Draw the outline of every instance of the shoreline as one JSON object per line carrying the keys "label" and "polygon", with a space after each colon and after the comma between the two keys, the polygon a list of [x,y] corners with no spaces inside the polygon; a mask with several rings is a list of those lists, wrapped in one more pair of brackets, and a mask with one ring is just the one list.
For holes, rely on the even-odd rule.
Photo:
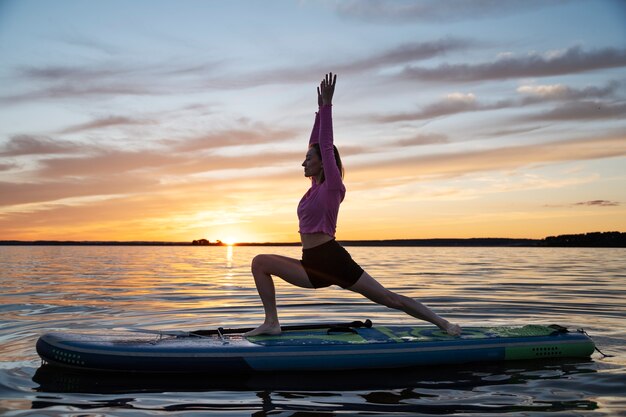
{"label": "shoreline", "polygon": [[[384,247],[393,246],[401,247],[422,246],[533,246],[541,246],[542,239],[521,239],[487,238],[449,239],[401,239],[379,240],[337,240],[342,246],[380,246]],[[215,243],[195,244],[188,242],[135,241],[53,241],[49,240],[33,241],[21,241],[9,240],[0,242],[0,246],[190,246],[194,247],[201,246],[230,246],[224,243]],[[301,246],[301,242],[239,242],[231,246]]]}
{"label": "shoreline", "polygon": [[[444,238],[422,239],[395,239],[373,240],[337,240],[342,246],[391,247],[534,247],[626,247],[626,233],[618,232],[593,232],[584,234],[551,236],[543,239],[503,238]],[[70,241],[48,240],[22,241],[18,240],[0,240],[0,246],[188,246],[192,247],[201,246],[230,246],[220,241],[212,242],[205,240],[201,243],[199,241],[187,242],[143,241]],[[300,246],[300,242],[244,242],[234,244],[234,246]]]}

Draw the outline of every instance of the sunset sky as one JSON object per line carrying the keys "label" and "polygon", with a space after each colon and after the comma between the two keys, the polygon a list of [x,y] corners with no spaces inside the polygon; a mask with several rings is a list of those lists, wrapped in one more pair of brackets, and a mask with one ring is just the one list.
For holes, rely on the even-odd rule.
{"label": "sunset sky", "polygon": [[337,239],[508,237],[541,238],[550,235],[599,231],[626,231],[626,2],[618,0],[537,1],[533,0],[314,1],[0,0],[0,240],[15,239],[188,241],[199,238],[261,242],[298,240],[296,206],[309,185],[301,168],[317,106],[316,87],[326,71],[339,74],[333,108],[335,142],[345,162],[347,194],[339,215]]}

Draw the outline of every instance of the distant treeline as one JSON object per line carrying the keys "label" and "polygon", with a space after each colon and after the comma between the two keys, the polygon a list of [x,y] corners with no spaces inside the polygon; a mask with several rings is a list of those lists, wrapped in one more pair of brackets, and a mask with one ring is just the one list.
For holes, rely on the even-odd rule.
{"label": "distant treeline", "polygon": [[591,233],[553,236],[548,237],[543,240],[544,246],[557,247],[626,247],[626,233],[616,232],[595,232]]}
{"label": "distant treeline", "polygon": [[66,241],[46,240],[28,241],[8,240],[0,241],[0,245],[29,246],[33,245],[38,246],[192,246],[192,242],[179,242],[145,241]]}
{"label": "distant treeline", "polygon": [[[426,246],[457,247],[626,247],[626,233],[618,232],[593,232],[593,233],[561,235],[547,237],[543,239],[478,238],[460,239],[403,239],[381,240],[344,240],[339,242],[345,246],[372,246],[395,247]],[[210,242],[204,238],[190,242],[127,241],[52,241],[48,240],[30,241],[24,241],[10,240],[0,241],[0,245],[22,245],[59,246],[224,246],[223,241]],[[267,242],[265,243],[237,243],[236,246],[299,246],[300,242]]]}
{"label": "distant treeline", "polygon": [[437,239],[406,239],[384,240],[367,240],[339,241],[343,246],[395,246],[399,247],[404,246],[439,246],[452,247],[456,246],[477,247],[500,246],[514,247],[535,246],[540,246],[541,240],[527,239],[495,238],[470,238],[466,239],[454,238],[441,238]]}

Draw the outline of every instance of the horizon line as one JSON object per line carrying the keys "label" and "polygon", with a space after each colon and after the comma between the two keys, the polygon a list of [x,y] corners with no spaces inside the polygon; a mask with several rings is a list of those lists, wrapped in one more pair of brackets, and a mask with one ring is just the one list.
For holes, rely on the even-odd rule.
{"label": "horizon line", "polygon": [[[492,245],[501,246],[536,246],[554,240],[562,241],[573,236],[575,240],[582,238],[600,237],[605,239],[619,235],[615,243],[619,240],[626,240],[626,232],[608,231],[606,232],[591,232],[575,234],[564,234],[539,238],[476,237],[466,238],[410,238],[388,239],[338,239],[337,241],[347,246],[426,246],[438,243],[442,246],[459,246],[463,243],[474,243],[466,246],[488,246]],[[291,242],[242,242],[226,243],[220,240],[210,241],[206,239],[201,239],[189,241],[171,241],[137,240],[120,241],[116,240],[60,240],[50,239],[28,240],[6,239],[8,240],[0,240],[0,244],[5,246],[14,245],[67,245],[136,246],[260,246],[300,246],[301,242],[297,241]]]}

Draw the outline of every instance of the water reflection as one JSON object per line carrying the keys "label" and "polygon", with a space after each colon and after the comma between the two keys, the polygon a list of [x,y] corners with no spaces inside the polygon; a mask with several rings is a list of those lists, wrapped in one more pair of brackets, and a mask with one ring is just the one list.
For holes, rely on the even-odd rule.
{"label": "water reflection", "polygon": [[[591,361],[579,360],[541,361],[431,368],[327,373],[265,373],[246,375],[198,375],[158,376],[124,375],[71,372],[47,366],[38,369],[32,380],[39,385],[32,407],[40,409],[49,407],[70,406],[82,409],[104,407],[144,408],[145,403],[135,401],[134,394],[161,393],[158,403],[152,403],[152,410],[242,410],[259,409],[266,413],[283,410],[339,412],[346,409],[379,413],[390,412],[406,412],[436,414],[463,413],[498,413],[531,411],[552,412],[572,410],[592,410],[598,407],[595,401],[581,397],[576,379],[597,372]],[[552,392],[538,393],[531,397],[522,393],[536,390],[536,385],[550,379],[559,379],[558,396]],[[217,400],[225,391],[238,392],[236,399],[247,399],[226,404]],[[101,394],[96,401],[90,401],[90,396],[52,396],[59,393],[78,393]],[[203,392],[202,400],[192,392]]]}
{"label": "water reflection", "polygon": [[233,245],[227,245],[226,258],[226,267],[227,269],[231,269],[233,266]]}
{"label": "water reflection", "polygon": [[[467,325],[561,324],[573,328],[585,327],[603,351],[617,356],[592,362],[531,364],[390,373],[323,374],[228,376],[208,375],[201,378],[141,378],[51,374],[42,368],[31,381],[39,361],[34,347],[38,335],[51,330],[105,333],[107,329],[131,327],[185,330],[219,327],[251,327],[263,320],[263,309],[250,272],[250,261],[257,253],[268,252],[299,258],[300,247],[41,247],[0,247],[0,410],[13,409],[15,415],[34,413],[27,408],[44,408],[37,415],[79,414],[81,407],[103,415],[158,415],[167,410],[200,410],[201,415],[248,415],[254,414],[313,415],[320,410],[331,414],[374,414],[383,415],[423,413],[529,414],[533,412],[596,415],[591,410],[599,404],[598,415],[614,415],[624,411],[626,287],[626,249],[538,248],[349,248],[353,257],[383,284],[403,294],[420,299],[441,314]],[[373,320],[376,325],[415,323],[411,317],[375,304],[354,293],[336,288],[305,290],[275,280],[280,315],[284,325],[328,321]]]}

